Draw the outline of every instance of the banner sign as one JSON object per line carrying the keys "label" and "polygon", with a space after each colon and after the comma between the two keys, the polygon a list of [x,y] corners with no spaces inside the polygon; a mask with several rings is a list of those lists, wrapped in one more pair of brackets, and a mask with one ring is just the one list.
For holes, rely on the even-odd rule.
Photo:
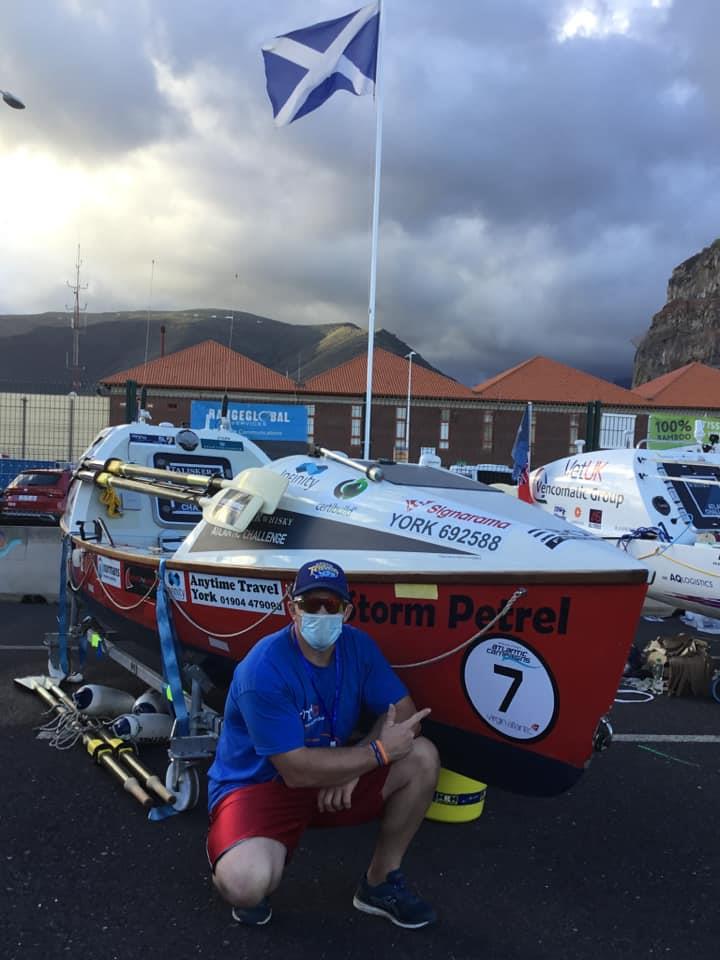
{"label": "banner sign", "polygon": [[[648,418],[647,449],[667,449],[680,446],[691,445],[696,442],[695,433],[695,418],[681,412],[665,412],[661,414],[651,414]],[[720,419],[702,419],[703,429],[703,442],[708,443],[710,434],[720,434]]]}
{"label": "banner sign", "polygon": [[[230,402],[228,406],[228,417],[230,429],[255,440],[307,441],[307,411],[305,405],[276,404],[253,404],[237,402]],[[191,427],[196,429],[206,427],[219,427],[221,418],[221,401],[209,401],[193,400],[191,404]]]}

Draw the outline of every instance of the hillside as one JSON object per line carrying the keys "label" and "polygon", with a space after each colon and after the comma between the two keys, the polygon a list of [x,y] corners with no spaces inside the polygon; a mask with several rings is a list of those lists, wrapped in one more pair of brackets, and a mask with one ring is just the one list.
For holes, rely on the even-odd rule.
{"label": "hillside", "polygon": [[[353,358],[367,349],[367,333],[353,324],[294,325],[243,312],[232,313],[225,308],[176,311],[151,311],[148,339],[148,315],[146,311],[83,314],[79,346],[82,393],[92,393],[99,378],[144,362],[147,338],[149,360],[161,355],[162,326],[164,330],[164,353],[168,354],[208,339],[228,345],[232,325],[232,348],[254,360],[296,380],[304,380]],[[69,315],[46,313],[33,315],[0,315],[0,391],[68,392],[72,386],[71,362],[73,341]],[[375,344],[402,357],[412,348],[387,330],[376,330]],[[418,354],[412,362],[436,370]]]}

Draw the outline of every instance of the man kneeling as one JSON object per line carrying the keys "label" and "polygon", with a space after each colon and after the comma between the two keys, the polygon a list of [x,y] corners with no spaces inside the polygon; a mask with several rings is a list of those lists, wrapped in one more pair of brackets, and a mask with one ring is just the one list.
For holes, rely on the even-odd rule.
{"label": "man kneeling", "polygon": [[[278,887],[285,866],[306,827],[355,825],[379,817],[380,829],[372,859],[354,894],[353,905],[361,911],[382,916],[405,928],[419,928],[436,921],[435,910],[409,889],[399,866],[433,798],[440,764],[434,744],[419,734],[420,723],[430,709],[419,710],[369,635],[346,624],[352,610],[346,576],[338,564],[318,559],[299,568],[289,605],[291,624],[259,641],[236,668],[229,693],[215,760],[209,770],[210,826],[207,847],[216,887],[233,908],[233,916],[238,922],[255,925],[268,923],[272,913],[268,897]],[[347,745],[364,708],[377,717],[371,731],[361,742]]]}

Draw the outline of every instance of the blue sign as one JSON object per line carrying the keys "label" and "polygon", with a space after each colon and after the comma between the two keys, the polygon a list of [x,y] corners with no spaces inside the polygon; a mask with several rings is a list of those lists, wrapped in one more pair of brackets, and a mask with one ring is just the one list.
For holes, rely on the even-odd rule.
{"label": "blue sign", "polygon": [[[230,402],[228,406],[229,428],[251,439],[260,440],[307,441],[307,414],[306,407],[302,405],[290,405],[250,404],[238,402]],[[192,400],[191,405],[191,427],[196,429],[206,427],[219,427],[221,418],[221,401],[212,401]]]}

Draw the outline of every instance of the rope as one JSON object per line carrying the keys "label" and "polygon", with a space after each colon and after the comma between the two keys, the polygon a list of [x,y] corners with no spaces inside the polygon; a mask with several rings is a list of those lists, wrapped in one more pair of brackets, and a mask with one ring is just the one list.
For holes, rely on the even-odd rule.
{"label": "rope", "polygon": [[70,711],[63,711],[54,716],[46,723],[37,729],[48,738],[49,747],[59,750],[69,750],[82,739],[85,724],[80,716]]}
{"label": "rope", "polygon": [[100,496],[99,499],[102,504],[105,505],[108,516],[111,517],[122,516],[121,501],[117,492],[109,484]]}
{"label": "rope", "polygon": [[454,648],[448,651],[431,658],[413,663],[401,664],[391,664],[392,669],[409,669],[428,665],[437,662],[455,654],[468,646],[489,631],[491,627],[507,613],[518,600],[527,593],[526,588],[518,588],[514,593],[499,613],[483,628],[468,639]]}
{"label": "rope", "polygon": [[92,560],[91,558],[86,570],[83,568],[82,578],[76,587],[73,581],[72,562],[70,562],[69,566],[68,585],[73,593],[78,593],[86,581],[93,566]]}
{"label": "rope", "polygon": [[[170,597],[173,606],[187,622],[200,631],[221,639],[239,637],[255,629],[278,610],[282,608],[283,602],[290,596],[287,589],[278,602],[265,614],[256,621],[245,628],[234,632],[224,633],[212,631],[198,623],[184,610],[174,598]],[[74,593],[78,593],[89,576],[91,569],[95,570],[97,582],[111,604],[120,610],[129,611],[135,609],[148,599],[158,582],[157,573],[148,591],[142,596],[138,602],[130,605],[123,605],[119,603],[111,596],[97,573],[96,559],[92,555],[88,568],[84,571],[83,578],[76,587],[72,581],[72,573],[69,583]]]}
{"label": "rope", "polygon": [[659,540],[663,542],[671,543],[670,539],[666,531],[659,527],[654,527],[639,527],[619,537],[616,546],[626,551],[630,542],[635,539],[648,539]]}
{"label": "rope", "polygon": [[124,605],[117,602],[108,592],[97,571],[97,567],[94,558],[92,563],[95,568],[96,576],[96,581],[105,595],[109,602],[119,610],[128,611],[135,609],[148,599],[158,583],[158,577],[156,572],[154,579],[147,591],[136,603],[128,605]]}
{"label": "rope", "polygon": [[[687,563],[671,556],[666,558],[670,562],[674,564],[704,575],[710,577],[716,577],[718,572],[708,571],[702,568]],[[635,559],[642,560],[657,555],[658,552],[665,552],[663,551],[655,551],[637,558]]]}

